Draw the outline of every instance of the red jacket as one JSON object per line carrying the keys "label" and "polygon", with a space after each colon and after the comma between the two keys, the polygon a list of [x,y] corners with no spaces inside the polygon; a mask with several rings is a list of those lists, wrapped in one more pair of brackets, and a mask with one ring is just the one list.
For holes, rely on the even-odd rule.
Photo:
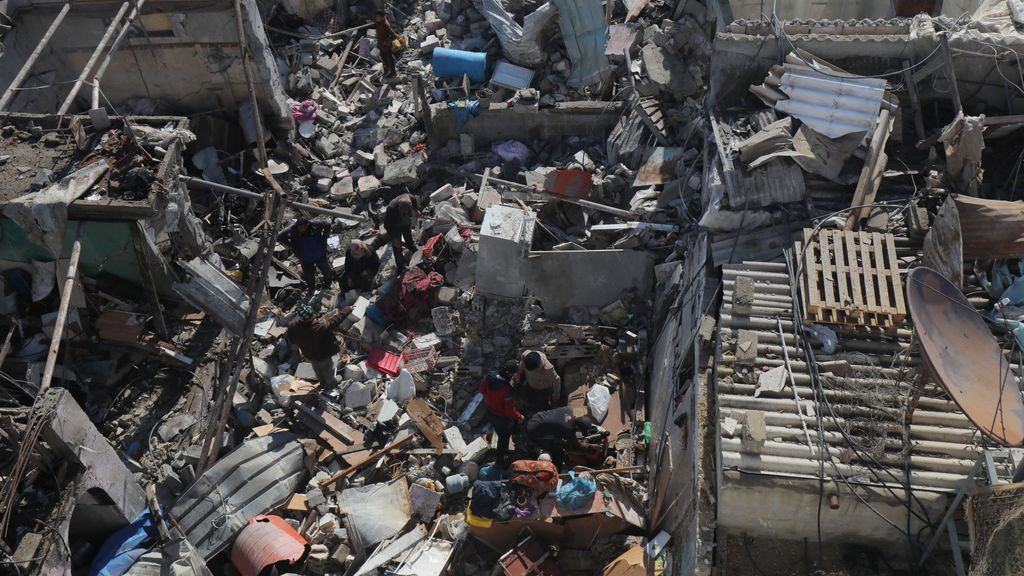
{"label": "red jacket", "polygon": [[479,390],[483,396],[486,408],[489,413],[495,416],[512,418],[517,420],[523,417],[517,408],[512,398],[513,390],[510,386],[506,385],[496,389],[492,389],[488,384],[488,379],[496,376],[488,374],[481,380]]}

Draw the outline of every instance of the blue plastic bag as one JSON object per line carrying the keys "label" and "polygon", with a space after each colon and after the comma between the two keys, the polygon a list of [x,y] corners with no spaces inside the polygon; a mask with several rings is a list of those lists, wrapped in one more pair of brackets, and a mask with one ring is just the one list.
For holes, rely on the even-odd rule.
{"label": "blue plastic bag", "polygon": [[588,473],[577,477],[574,472],[569,472],[569,480],[562,485],[558,490],[556,494],[556,504],[563,509],[572,510],[579,510],[589,505],[595,496],[597,488],[596,483]]}

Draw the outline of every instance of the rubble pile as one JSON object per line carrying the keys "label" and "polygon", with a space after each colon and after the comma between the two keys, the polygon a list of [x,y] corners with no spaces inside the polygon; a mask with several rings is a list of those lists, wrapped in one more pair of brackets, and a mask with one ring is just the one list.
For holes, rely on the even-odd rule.
{"label": "rubble pile", "polygon": [[[381,16],[364,4],[281,3],[265,23],[292,117],[267,120],[255,96],[238,109],[232,150],[221,118],[168,122],[58,125],[44,134],[30,119],[16,118],[4,138],[77,148],[72,161],[53,171],[74,190],[52,209],[77,234],[68,216],[94,203],[106,206],[73,218],[103,218],[116,202],[127,225],[122,250],[137,260],[118,272],[83,246],[79,302],[56,289],[46,300],[17,296],[9,370],[24,369],[26,399],[53,393],[44,366],[52,330],[36,322],[71,309],[59,378],[147,492],[114,504],[127,526],[105,540],[72,536],[66,550],[76,570],[178,563],[200,573],[300,572],[314,574],[474,574],[527,561],[553,573],[595,573],[614,560],[622,566],[668,561],[663,544],[635,557],[647,534],[649,425],[645,381],[655,277],[664,285],[681,264],[699,201],[704,131],[699,102],[707,82],[708,22],[703,7],[659,3],[610,9],[612,29],[599,2],[390,2]],[[8,483],[10,501],[28,507],[39,494],[32,474]],[[9,525],[17,559],[26,558],[30,520],[16,516]],[[261,201],[280,187],[286,207],[281,228]],[[232,383],[228,354],[241,342],[244,367]],[[65,551],[50,546],[32,566],[60,561]],[[11,429],[30,428],[27,408],[15,408]],[[600,282],[585,279],[596,269],[621,269]],[[39,233],[39,242],[62,254],[55,240]],[[30,459],[10,441],[11,458]],[[256,291],[267,258],[266,290]],[[36,284],[35,275],[8,279]],[[50,282],[64,281],[59,265]],[[274,550],[255,550],[268,538]]]}

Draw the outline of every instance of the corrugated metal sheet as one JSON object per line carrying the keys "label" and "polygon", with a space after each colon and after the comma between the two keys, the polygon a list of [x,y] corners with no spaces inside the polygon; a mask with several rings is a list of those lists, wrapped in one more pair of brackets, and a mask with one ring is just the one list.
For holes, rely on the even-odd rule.
{"label": "corrugated metal sheet", "polygon": [[608,26],[605,19],[603,3],[599,0],[550,0],[550,4],[556,5],[559,12],[559,24],[569,57],[572,62],[572,69],[566,85],[575,88],[589,85],[600,80],[602,74],[608,67],[607,59],[604,54],[607,46]]}
{"label": "corrugated metal sheet", "polygon": [[188,539],[207,560],[226,548],[250,519],[267,512],[286,501],[304,483],[306,472],[303,462],[304,450],[294,434],[279,433],[247,441],[208,470],[181,496],[170,511],[185,532]]}
{"label": "corrugated metal sheet", "polygon": [[[829,355],[815,342],[815,358],[824,377],[824,386],[838,419],[833,419],[824,405],[815,405],[807,364],[803,360],[791,320],[790,280],[785,264],[749,263],[723,266],[723,301],[720,317],[723,347],[716,385],[721,414],[723,466],[755,474],[816,475],[819,463],[815,413],[822,413],[827,447],[845,477],[876,484],[883,480],[899,491],[903,489],[894,478],[904,478],[904,458],[909,456],[911,484],[915,489],[954,491],[974,463],[982,439],[963,413],[930,383],[914,413],[909,431],[911,446],[905,455],[902,443],[902,419],[905,412],[897,397],[909,394],[914,376],[900,372],[900,357],[910,344],[911,331],[908,326],[885,338],[858,336],[841,332],[837,350]],[[785,365],[776,318],[782,318],[783,331],[798,393],[812,437],[812,446],[808,447],[789,383],[779,392],[763,391],[755,398],[758,376],[767,369]],[[839,424],[876,439],[878,451],[872,453],[895,476],[873,472],[854,454],[838,428]],[[745,420],[751,412],[763,412],[767,426],[767,440],[758,448],[742,442]],[[752,308],[746,315],[734,309],[736,279],[743,275],[755,281]],[[756,335],[756,350],[740,350],[739,339],[749,340],[750,334]],[[880,407],[869,401],[869,396],[892,399],[891,407]],[[838,481],[830,464],[825,464],[826,476]],[[921,363],[915,352],[907,364],[914,367]],[[876,429],[862,428],[874,420]]]}
{"label": "corrugated metal sheet", "polygon": [[736,167],[736,186],[726,188],[730,207],[737,210],[760,208],[786,203],[803,201],[806,191],[803,171],[795,164],[787,159],[777,159],[755,169],[746,170]]}
{"label": "corrugated metal sheet", "polygon": [[306,550],[306,540],[296,532],[294,528],[280,517],[260,515],[253,519],[249,523],[239,534],[234,543],[231,553],[231,562],[243,576],[258,576],[264,568],[280,562],[286,561],[293,564],[302,558]]}
{"label": "corrugated metal sheet", "polygon": [[835,138],[855,132],[871,132],[877,121],[886,84],[885,79],[861,78],[857,77],[843,78],[823,74],[806,67],[785,64],[781,82],[781,90],[790,98],[778,102],[775,106],[776,110],[787,113],[799,119],[816,131],[830,138]]}

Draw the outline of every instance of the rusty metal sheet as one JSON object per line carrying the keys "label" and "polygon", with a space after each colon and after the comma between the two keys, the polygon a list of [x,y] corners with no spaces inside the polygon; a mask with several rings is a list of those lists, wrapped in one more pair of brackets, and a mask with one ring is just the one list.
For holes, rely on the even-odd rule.
{"label": "rusty metal sheet", "polygon": [[1015,202],[983,199],[962,195],[954,195],[945,204],[955,203],[965,259],[984,258],[1024,258],[1024,202]]}
{"label": "rusty metal sheet", "polygon": [[1024,400],[1002,351],[983,319],[959,289],[935,270],[921,266],[908,274],[907,299],[914,324],[925,358],[933,376],[968,417],[983,433],[1005,446],[1024,446]]}
{"label": "rusty metal sheet", "polygon": [[575,198],[588,198],[593,188],[593,175],[585,170],[555,170],[547,175],[544,186],[546,191],[557,195]]}
{"label": "rusty metal sheet", "polygon": [[655,148],[638,171],[633,182],[634,187],[650,186],[664,183],[676,179],[676,163],[685,151],[681,148],[660,148]]}
{"label": "rusty metal sheet", "polygon": [[261,515],[252,519],[249,523],[238,535],[231,552],[231,562],[243,576],[258,576],[264,568],[285,561],[293,564],[299,561],[305,553],[306,540],[296,532],[294,528],[280,517]]}
{"label": "rusty metal sheet", "polygon": [[935,270],[952,282],[959,288],[963,287],[962,278],[964,257],[960,223],[958,210],[954,201],[948,197],[933,220],[929,231],[925,238],[923,249],[923,261],[926,266]]}

